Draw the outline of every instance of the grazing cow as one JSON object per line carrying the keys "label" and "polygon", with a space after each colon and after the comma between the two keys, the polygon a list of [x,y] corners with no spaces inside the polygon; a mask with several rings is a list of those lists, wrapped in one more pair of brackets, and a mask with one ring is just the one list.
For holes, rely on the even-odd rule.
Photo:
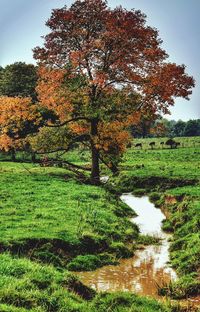
{"label": "grazing cow", "polygon": [[174,140],[170,138],[170,139],[167,140],[165,144],[168,146],[170,146],[171,150],[173,148],[176,148],[176,144],[177,144]]}
{"label": "grazing cow", "polygon": [[155,148],[155,142],[150,142],[149,145],[151,148],[152,150],[154,146]]}
{"label": "grazing cow", "polygon": [[136,142],[135,147],[140,147],[142,150],[142,143],[137,143]]}

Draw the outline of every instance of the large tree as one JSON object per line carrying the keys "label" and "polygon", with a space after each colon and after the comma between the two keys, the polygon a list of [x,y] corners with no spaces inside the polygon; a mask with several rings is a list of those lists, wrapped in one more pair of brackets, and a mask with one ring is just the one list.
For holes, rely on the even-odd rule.
{"label": "large tree", "polygon": [[99,183],[99,164],[100,158],[109,159],[109,154],[118,155],[118,148],[127,138],[125,129],[141,112],[144,116],[147,112],[169,113],[169,106],[174,104],[174,97],[188,98],[195,81],[185,73],[185,66],[167,62],[167,53],[162,49],[157,30],[146,25],[146,16],[139,11],[133,10],[129,11],[120,7],[113,9],[108,8],[106,1],[100,0],[74,1],[70,8],[66,7],[55,9],[46,24],[50,29],[50,33],[44,37],[44,47],[35,47],[34,55],[41,67],[38,91],[41,104],[56,113],[57,119],[54,126],[68,125],[85,138],[90,146],[92,157],[92,165],[91,176],[93,183]]}

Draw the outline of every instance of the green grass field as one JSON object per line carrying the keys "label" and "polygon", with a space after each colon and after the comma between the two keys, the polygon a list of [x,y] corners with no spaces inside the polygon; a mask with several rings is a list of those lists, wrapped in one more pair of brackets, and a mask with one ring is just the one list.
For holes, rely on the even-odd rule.
{"label": "green grass field", "polygon": [[[175,149],[165,148],[160,147],[159,142],[167,140],[165,139],[153,139],[156,143],[156,147],[152,150],[148,147],[148,142],[152,141],[152,139],[147,139],[139,140],[143,145],[143,149],[139,149],[133,146],[124,156],[121,167],[122,171],[124,171],[127,176],[133,176],[133,175],[138,177],[142,176],[146,177],[151,176],[157,176],[170,178],[197,179],[200,177],[200,142],[199,144],[200,138],[196,137],[191,139],[191,143],[188,138],[179,138],[179,142],[184,142],[185,147],[179,147]],[[133,142],[139,142],[134,140]]]}
{"label": "green grass field", "polygon": [[[37,164],[10,162],[8,155],[1,155],[0,170],[0,246],[2,252],[0,256],[0,312],[22,312],[26,311],[43,312],[47,311],[58,312],[71,311],[128,312],[180,311],[179,307],[163,306],[155,301],[138,297],[131,294],[96,295],[90,302],[82,295],[90,291],[73,278],[67,270],[86,269],[90,270],[107,263],[115,263],[118,258],[131,255],[134,250],[130,243],[134,239],[140,240],[137,227],[132,224],[129,219],[133,213],[128,207],[120,202],[116,196],[110,193],[109,189],[113,190],[113,185],[97,187],[82,183],[76,179],[75,174],[64,169],[53,167],[41,167]],[[114,188],[117,193],[131,191],[138,194],[148,193],[150,197],[158,206],[162,206],[169,211],[169,218],[163,225],[164,229],[173,233],[173,239],[171,247],[171,261],[180,276],[179,282],[165,286],[159,291],[163,294],[178,298],[199,294],[200,285],[198,279],[200,252],[199,224],[200,216],[200,155],[199,138],[195,138],[181,138],[185,145],[174,149],[160,148],[159,142],[164,139],[156,139],[156,146],[154,150],[149,149],[149,142],[153,139],[137,140],[133,142],[143,142],[143,149],[139,150],[133,146],[127,150],[120,165],[120,175],[110,180],[116,184]],[[87,150],[80,157],[76,150],[64,157],[81,165],[87,162]],[[18,158],[23,157],[19,153]]]}
{"label": "green grass field", "polygon": [[179,311],[175,308],[160,304],[152,299],[147,299],[136,296],[132,294],[128,294],[124,293],[111,295],[104,294],[95,296],[94,292],[84,286],[72,275],[67,272],[60,272],[51,266],[42,266],[27,259],[21,259],[13,258],[7,254],[0,254],[0,272],[1,276],[0,283],[0,311],[3,312],[75,312],[105,312],[109,311],[120,312],[153,312],[157,311],[162,312]]}
{"label": "green grass field", "polygon": [[[143,143],[143,150],[138,150],[134,147],[128,150],[124,157],[121,167],[121,175],[116,179],[120,191],[131,191],[139,195],[147,193],[154,202],[155,200],[156,205],[168,211],[168,219],[163,225],[164,229],[173,233],[173,238],[171,246],[171,262],[179,274],[180,278],[178,282],[164,288],[160,293],[167,294],[175,298],[182,298],[188,296],[200,294],[199,270],[200,270],[200,172],[200,154],[199,137],[193,138],[183,138],[184,146],[174,149],[163,149],[159,148],[153,150],[145,149],[144,146],[148,147],[148,143],[151,139],[145,139]],[[159,142],[163,139],[157,139],[157,146],[159,146]]]}
{"label": "green grass field", "polygon": [[[132,210],[118,200],[101,187],[97,187],[81,183],[75,180],[73,175],[65,170],[57,168],[41,167],[37,165],[2,162],[0,165],[1,179],[0,190],[1,223],[0,230],[0,244],[4,250],[9,250],[15,253],[25,254],[32,258],[36,258],[62,266],[66,266],[73,258],[79,255],[96,254],[100,256],[101,261],[97,261],[96,266],[115,261],[115,257],[127,256],[131,254],[131,250],[126,247],[128,241],[138,236],[138,229],[129,221],[129,217],[133,214]],[[95,267],[94,260],[92,260],[93,263],[91,269]]]}

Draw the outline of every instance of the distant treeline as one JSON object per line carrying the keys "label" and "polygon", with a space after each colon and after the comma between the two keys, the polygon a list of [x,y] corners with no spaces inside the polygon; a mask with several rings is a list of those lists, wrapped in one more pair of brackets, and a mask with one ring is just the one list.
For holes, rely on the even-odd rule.
{"label": "distant treeline", "polygon": [[196,119],[187,121],[185,122],[181,120],[176,121],[174,120],[168,120],[163,118],[159,118],[153,122],[148,120],[143,120],[140,124],[136,126],[132,126],[130,130],[132,135],[137,138],[154,137],[181,137],[200,136],[200,119]]}

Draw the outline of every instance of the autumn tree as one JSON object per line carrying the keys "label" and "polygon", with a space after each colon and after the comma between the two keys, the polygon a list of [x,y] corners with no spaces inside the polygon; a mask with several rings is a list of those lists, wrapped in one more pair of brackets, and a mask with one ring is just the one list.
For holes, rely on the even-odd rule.
{"label": "autumn tree", "polygon": [[151,127],[150,132],[151,136],[156,137],[162,137],[166,136],[167,129],[166,128],[163,122],[162,124],[162,121],[158,120],[157,120],[154,124],[152,128]]}
{"label": "autumn tree", "polygon": [[150,106],[147,112],[147,110],[143,111],[141,108],[141,116],[139,121],[137,124],[133,125],[130,126],[130,132],[133,137],[140,137],[144,138],[150,136],[151,130],[154,126],[156,121],[157,120],[161,117],[160,116],[157,112],[153,111],[155,110],[151,111]]}
{"label": "autumn tree", "polygon": [[0,98],[0,150],[9,151],[12,155],[12,159],[15,160],[15,150],[25,150],[28,145],[29,145],[27,137],[30,134],[36,132],[41,124],[41,116],[38,110],[38,106],[32,103],[31,98],[22,98],[2,96]]}
{"label": "autumn tree", "polygon": [[50,33],[44,37],[44,48],[36,47],[33,53],[40,66],[40,81],[37,89],[41,105],[55,112],[57,118],[53,124],[49,123],[49,126],[61,127],[66,125],[77,134],[77,139],[84,135],[85,142],[90,146],[92,158],[91,176],[93,183],[99,183],[99,162],[102,157],[109,164],[111,156],[123,152],[128,138],[126,130],[127,126],[137,120],[140,114],[144,115],[149,112],[169,113],[169,106],[174,104],[174,97],[183,97],[187,100],[195,81],[185,73],[185,66],[167,62],[167,55],[161,46],[161,42],[157,30],[146,25],[146,16],[138,10],[129,11],[120,7],[113,9],[108,8],[106,0],[87,0],[81,1],[77,0],[71,6],[53,10],[51,17],[46,24],[50,29]]}

